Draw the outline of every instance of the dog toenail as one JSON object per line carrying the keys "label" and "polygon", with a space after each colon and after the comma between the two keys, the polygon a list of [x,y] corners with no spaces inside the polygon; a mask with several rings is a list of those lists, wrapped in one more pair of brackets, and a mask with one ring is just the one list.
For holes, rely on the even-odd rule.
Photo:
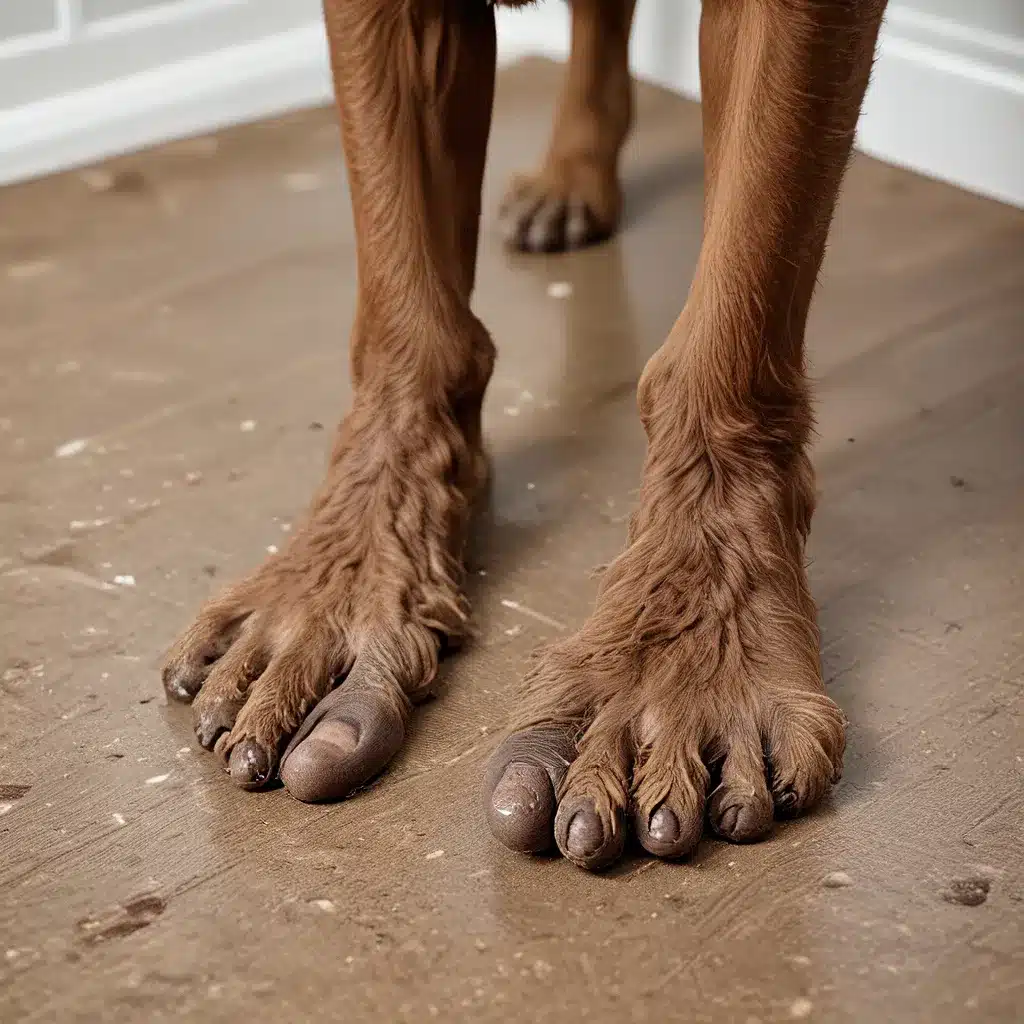
{"label": "dog toenail", "polygon": [[661,806],[651,816],[648,829],[650,836],[655,840],[662,843],[673,844],[679,840],[679,824],[675,814],[667,807]]}
{"label": "dog toenail", "polygon": [[795,813],[798,801],[797,795],[793,789],[787,789],[780,795],[776,801],[776,805],[779,812],[783,814],[790,814]]}
{"label": "dog toenail", "polygon": [[538,853],[550,848],[553,840],[552,822],[555,810],[554,794],[547,772],[539,766],[512,762],[506,768],[490,796],[488,814],[492,832],[504,845],[519,852]]}
{"label": "dog toenail", "polygon": [[717,823],[717,830],[722,834],[728,837],[735,836],[737,829],[737,824],[740,814],[740,809],[738,805],[730,805],[720,812]]}
{"label": "dog toenail", "polygon": [[200,746],[208,750],[212,750],[221,736],[228,731],[225,726],[204,716],[196,726],[195,733]]}
{"label": "dog toenail", "polygon": [[233,781],[245,788],[256,788],[263,785],[269,777],[271,769],[269,756],[259,744],[252,740],[243,740],[235,746],[230,755],[229,770]]}
{"label": "dog toenail", "polygon": [[[491,802],[495,812],[503,817],[524,814],[533,814],[541,804],[541,798],[537,790],[535,774],[543,771],[532,766],[513,763],[507,767],[492,794]],[[547,778],[545,773],[543,782],[547,783]]]}
{"label": "dog toenail", "polygon": [[184,702],[188,702],[193,698],[198,687],[190,688],[187,684],[184,676],[177,675],[172,678],[166,678],[163,680],[165,692],[173,699]]}
{"label": "dog toenail", "polygon": [[317,740],[334,747],[339,755],[349,755],[355,752],[359,744],[361,733],[358,725],[353,722],[339,719],[340,720],[325,720],[316,728],[316,736]]}
{"label": "dog toenail", "polygon": [[604,841],[604,832],[600,819],[593,810],[584,809],[576,812],[570,821],[567,831],[566,845],[569,852],[573,857],[586,858],[592,857],[601,847]]}

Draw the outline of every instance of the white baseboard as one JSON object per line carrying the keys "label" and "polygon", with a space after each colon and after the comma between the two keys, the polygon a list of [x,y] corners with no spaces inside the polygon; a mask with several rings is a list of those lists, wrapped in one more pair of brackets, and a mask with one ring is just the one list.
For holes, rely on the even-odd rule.
{"label": "white baseboard", "polygon": [[[322,25],[311,24],[61,96],[0,112],[0,184],[37,176],[161,142],[328,101],[331,91]],[[959,25],[896,7],[890,11],[858,136],[858,147],[874,156],[1019,206],[1024,202],[1024,41],[970,30]],[[697,52],[698,0],[643,0],[639,6],[632,45],[633,69],[641,77],[694,97],[698,95]],[[499,11],[499,55],[503,63],[531,53],[563,58],[568,53],[568,21],[563,4],[548,4],[525,12]]]}
{"label": "white baseboard", "polygon": [[882,33],[879,52],[858,133],[858,148],[871,155],[1019,207],[1024,207],[1024,40],[971,30],[952,22],[897,8],[891,11]]}
{"label": "white baseboard", "polygon": [[330,101],[332,92],[323,27],[317,22],[281,33],[108,82],[101,85],[0,112],[0,185],[90,163],[112,155]]}
{"label": "white baseboard", "polygon": [[[324,27],[319,20],[296,28],[134,74],[118,77],[99,85],[0,111],[0,186],[79,166],[145,147],[328,102],[333,98]],[[540,52],[565,56],[543,30],[538,44],[535,21],[503,17],[499,60],[503,63]],[[565,55],[568,51],[568,20],[562,27]]]}

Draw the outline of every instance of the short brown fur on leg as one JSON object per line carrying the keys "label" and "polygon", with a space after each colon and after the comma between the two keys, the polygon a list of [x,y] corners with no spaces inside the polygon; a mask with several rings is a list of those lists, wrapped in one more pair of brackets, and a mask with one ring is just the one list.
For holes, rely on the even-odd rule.
{"label": "short brown fur on leg", "polygon": [[501,218],[502,231],[509,247],[526,251],[562,251],[590,245],[611,236],[620,220],[622,201],[618,170],[619,156],[632,120],[633,92],[628,63],[628,45],[635,0],[570,0],[572,23],[571,55],[546,157],[537,173],[520,175],[512,181],[502,205]]}
{"label": "short brown fur on leg", "polygon": [[[813,805],[840,775],[845,721],[822,687],[815,610],[802,559],[814,503],[813,475],[806,451],[813,420],[802,352],[806,318],[843,170],[850,151],[884,3],[838,4],[828,0],[704,0],[701,30],[707,181],[704,242],[688,301],[669,337],[644,370],[637,397],[649,443],[638,510],[631,520],[628,547],[603,576],[595,610],[580,632],[544,653],[527,679],[529,700],[510,742],[528,744],[533,729],[562,728],[576,736],[577,760],[564,774],[552,827],[564,853],[583,867],[606,865],[622,846],[610,826],[630,812],[643,845],[659,856],[681,856],[696,842],[706,807],[715,831],[737,841],[758,838],[770,827],[772,806],[781,817]],[[605,845],[566,849],[563,807],[585,806],[593,811],[587,839],[599,836]],[[535,835],[541,830],[535,815],[523,817]],[[503,758],[513,764],[516,752],[505,747]],[[709,794],[712,769],[720,783]]]}
{"label": "short brown fur on leg", "polygon": [[462,554],[471,505],[485,478],[479,411],[494,359],[493,343],[469,307],[475,267],[481,187],[493,88],[495,48],[493,13],[487,6],[459,0],[327,0],[325,10],[357,235],[359,293],[351,344],[353,404],[339,428],[325,480],[288,546],[248,579],[207,606],[171,652],[163,677],[170,696],[187,698],[198,691],[194,705],[197,736],[228,759],[233,779],[247,788],[260,787],[273,775],[286,741],[342,675],[340,690],[299,745],[289,750],[286,776],[302,799],[339,798],[379,770],[401,742],[411,703],[425,697],[435,677],[441,638],[457,639],[467,631],[468,609],[462,590]]}

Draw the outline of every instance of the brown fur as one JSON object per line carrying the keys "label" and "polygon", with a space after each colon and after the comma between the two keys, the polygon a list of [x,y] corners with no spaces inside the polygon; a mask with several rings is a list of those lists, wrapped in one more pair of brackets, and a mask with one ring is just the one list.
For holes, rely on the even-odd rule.
{"label": "brown fur", "polygon": [[[841,770],[845,721],[822,687],[815,611],[802,560],[815,497],[806,449],[813,422],[802,347],[808,309],[867,80],[885,0],[706,0],[700,26],[706,169],[705,238],[688,300],[666,342],[645,369],[637,395],[650,446],[626,549],[605,575],[592,616],[575,635],[544,653],[530,672],[525,712],[492,763],[487,789],[492,829],[514,849],[541,849],[553,835],[568,858],[594,868],[618,855],[627,818],[648,850],[665,857],[686,853],[700,835],[706,803],[713,827],[731,839],[756,839],[770,827],[772,814],[796,812],[817,801]],[[404,718],[435,677],[440,636],[456,639],[467,629],[460,560],[470,505],[484,478],[479,409],[494,358],[490,338],[470,309],[494,64],[493,14],[479,0],[326,0],[326,11],[358,239],[360,293],[352,341],[353,408],[341,425],[326,480],[289,549],[205,609],[171,654],[164,681],[172,695],[195,698],[197,732],[206,746],[219,743],[241,785],[263,784],[287,739],[340,673]],[[503,210],[506,238],[521,249],[562,249],[593,242],[614,230],[622,204],[616,164],[632,113],[627,47],[634,0],[573,0],[573,52],[549,153],[539,174],[515,182]],[[318,763],[306,757],[301,792],[315,799]]]}

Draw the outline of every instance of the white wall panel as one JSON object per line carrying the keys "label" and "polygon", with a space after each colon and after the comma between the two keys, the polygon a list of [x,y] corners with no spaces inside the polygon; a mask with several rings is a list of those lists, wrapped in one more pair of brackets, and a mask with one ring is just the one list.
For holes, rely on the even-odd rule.
{"label": "white wall panel", "polygon": [[32,34],[49,32],[57,28],[58,20],[56,0],[0,0],[0,45],[6,41],[18,39]]}
{"label": "white wall panel", "polygon": [[[320,0],[0,0],[0,183],[91,161],[113,153],[329,100],[330,88]],[[1024,0],[893,0],[882,34],[880,53],[857,139],[860,148],[876,156],[1024,207]],[[640,0],[631,51],[634,70],[640,76],[694,97],[699,93],[697,45],[698,0]],[[564,58],[569,43],[566,4],[551,0],[523,11],[499,10],[499,53],[504,60],[535,52]]]}

